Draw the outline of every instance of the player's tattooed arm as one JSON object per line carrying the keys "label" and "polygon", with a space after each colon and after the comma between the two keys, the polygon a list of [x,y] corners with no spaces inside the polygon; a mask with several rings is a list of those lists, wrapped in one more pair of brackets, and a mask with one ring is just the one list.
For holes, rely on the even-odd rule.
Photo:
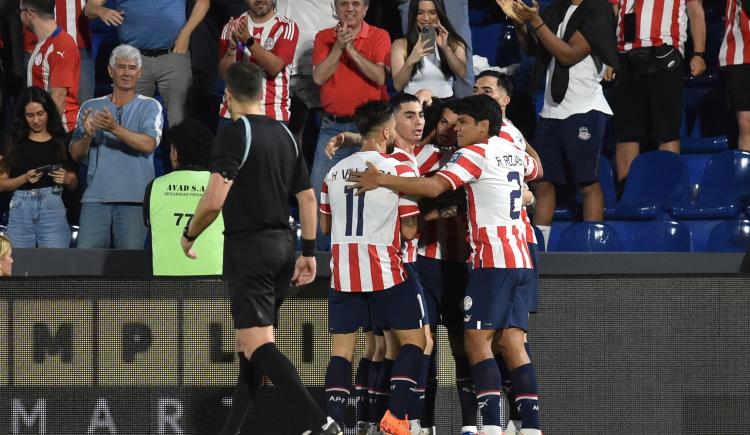
{"label": "player's tattooed arm", "polygon": [[407,240],[411,240],[415,238],[417,234],[418,230],[418,215],[407,217],[400,219],[401,233],[403,239]]}
{"label": "player's tattooed arm", "polygon": [[342,132],[330,139],[326,145],[325,154],[331,160],[339,148],[355,147],[361,147],[363,143],[362,136],[356,133],[350,132]]}

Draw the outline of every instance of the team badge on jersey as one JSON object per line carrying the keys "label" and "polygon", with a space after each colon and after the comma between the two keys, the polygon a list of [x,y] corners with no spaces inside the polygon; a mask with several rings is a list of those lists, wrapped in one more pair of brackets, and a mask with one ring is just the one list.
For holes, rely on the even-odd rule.
{"label": "team badge on jersey", "polygon": [[472,306],[473,305],[473,301],[471,297],[469,296],[465,296],[463,304],[464,308],[464,311],[468,311]]}
{"label": "team badge on jersey", "polygon": [[276,42],[274,38],[270,37],[268,37],[265,41],[263,45],[266,50],[272,50],[275,45]]}
{"label": "team badge on jersey", "polygon": [[41,53],[38,53],[35,58],[34,60],[34,64],[38,66],[39,65],[41,65],[43,57]]}
{"label": "team badge on jersey", "polygon": [[579,131],[578,138],[582,140],[588,140],[592,137],[591,136],[587,127],[584,126],[579,128]]}

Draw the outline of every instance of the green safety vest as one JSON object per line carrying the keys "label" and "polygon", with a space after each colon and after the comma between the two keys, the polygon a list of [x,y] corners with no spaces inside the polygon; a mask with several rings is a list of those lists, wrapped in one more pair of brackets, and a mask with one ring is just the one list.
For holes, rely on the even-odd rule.
{"label": "green safety vest", "polygon": [[223,262],[224,223],[221,213],[217,218],[201,235],[194,243],[193,248],[199,257],[194,260],[185,256],[180,245],[183,230],[192,217],[209,181],[210,173],[205,171],[178,170],[155,179],[152,185],[149,208],[152,239],[152,251],[153,275],[158,276],[221,275]]}

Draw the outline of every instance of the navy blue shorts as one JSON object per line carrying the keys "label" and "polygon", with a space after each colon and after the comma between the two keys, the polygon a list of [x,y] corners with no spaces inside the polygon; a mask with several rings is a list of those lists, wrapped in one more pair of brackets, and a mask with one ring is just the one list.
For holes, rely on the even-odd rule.
{"label": "navy blue shorts", "polygon": [[577,184],[589,184],[598,181],[598,161],[603,142],[608,115],[598,111],[593,110],[586,113],[573,115],[565,119],[558,119],[540,118],[534,136],[533,144],[540,157],[544,172],[542,180],[561,185],[567,185],[569,180]]}
{"label": "navy blue shorts", "polygon": [[408,275],[407,280],[411,281],[411,285],[416,286],[421,297],[424,307],[423,305],[424,316],[422,320],[424,325],[431,325],[435,324],[431,320],[436,318],[429,309],[426,293],[418,267],[417,262],[412,262],[410,263],[404,263],[404,267],[406,270]]}
{"label": "navy blue shorts", "polygon": [[414,283],[415,277],[405,281],[391,288],[370,293],[373,304],[373,315],[375,325],[384,329],[401,330],[421,329],[425,324],[426,311],[424,307],[424,298],[419,287]]}
{"label": "navy blue shorts", "polygon": [[371,314],[371,293],[360,293],[342,292],[329,288],[328,293],[328,317],[329,333],[334,334],[346,334],[355,332],[360,328],[366,331],[372,329]]}
{"label": "navy blue shorts", "polygon": [[527,293],[529,297],[528,304],[530,314],[531,313],[538,313],[539,295],[539,271],[538,267],[539,255],[539,249],[538,244],[532,243],[528,243],[529,250],[533,265],[533,273],[530,280],[529,289]]}
{"label": "navy blue shorts", "polygon": [[469,281],[464,302],[464,329],[500,330],[513,327],[527,330],[529,313],[527,290],[534,271],[530,269],[516,269],[482,268],[469,271]]}
{"label": "navy blue shorts", "polygon": [[468,280],[468,265],[464,263],[446,261],[418,256],[417,265],[420,279],[424,289],[425,299],[431,327],[434,330],[440,318],[440,323],[444,325],[450,334],[459,334],[463,332],[463,301]]}

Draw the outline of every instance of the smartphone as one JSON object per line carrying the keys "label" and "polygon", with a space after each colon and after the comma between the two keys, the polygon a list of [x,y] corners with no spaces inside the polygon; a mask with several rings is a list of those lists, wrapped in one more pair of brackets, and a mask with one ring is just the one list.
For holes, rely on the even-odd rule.
{"label": "smartphone", "polygon": [[431,42],[425,46],[429,47],[433,47],[435,45],[436,37],[436,28],[433,26],[426,26],[421,29],[421,37],[423,45],[427,40]]}
{"label": "smartphone", "polygon": [[41,166],[36,168],[35,170],[39,173],[43,174],[47,174],[51,172],[53,170],[51,165],[48,164],[48,165]]}

